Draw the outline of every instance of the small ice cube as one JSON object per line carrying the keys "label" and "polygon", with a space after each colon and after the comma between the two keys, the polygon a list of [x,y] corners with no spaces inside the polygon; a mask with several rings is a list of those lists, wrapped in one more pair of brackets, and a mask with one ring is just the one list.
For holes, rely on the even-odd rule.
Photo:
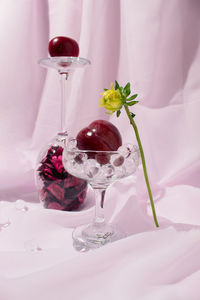
{"label": "small ice cube", "polygon": [[103,166],[101,170],[102,172],[103,177],[107,178],[111,178],[114,174],[115,173],[115,169],[111,164],[107,164]]}
{"label": "small ice cube", "polygon": [[63,161],[63,165],[64,163],[64,162],[69,160],[73,160],[75,156],[75,152],[71,151],[67,149],[64,149],[62,157]]}
{"label": "small ice cube", "polygon": [[134,159],[130,157],[131,158],[127,158],[125,161],[124,165],[126,172],[127,175],[129,175],[133,174],[136,170],[137,169],[137,165],[134,160]]}
{"label": "small ice cube", "polygon": [[115,167],[117,167],[121,166],[124,162],[124,156],[123,156],[119,154],[115,154],[113,155],[112,155],[110,160],[111,164]]}
{"label": "small ice cube", "polygon": [[134,160],[136,166],[140,165],[139,164],[139,160],[140,156],[139,148],[136,147],[135,151],[132,152],[130,156],[130,158]]}
{"label": "small ice cube", "polygon": [[7,216],[2,213],[0,216],[0,229],[2,229],[8,227],[11,223],[8,216]]}
{"label": "small ice cube", "polygon": [[80,164],[75,161],[75,159],[67,161],[67,164],[65,165],[66,169],[69,173],[74,173],[72,174],[78,177],[78,174],[79,176],[82,172],[83,174],[83,164]]}
{"label": "small ice cube", "polygon": [[77,153],[74,158],[75,161],[77,162],[75,163],[82,164],[87,160],[87,154],[83,153]]}
{"label": "small ice cube", "polygon": [[36,240],[34,239],[30,240],[29,240],[24,243],[24,247],[26,251],[34,252],[41,251],[42,249],[38,244]]}
{"label": "small ice cube", "polygon": [[126,174],[126,170],[124,166],[124,163],[123,165],[116,168],[115,169],[115,175],[116,179],[118,179],[123,178]]}
{"label": "small ice cube", "polygon": [[122,146],[118,148],[118,152],[123,156],[126,158],[128,158],[130,155],[133,149],[133,145],[131,144],[126,144],[122,145]]}
{"label": "small ice cube", "polygon": [[18,199],[15,204],[15,208],[20,211],[28,211],[28,208],[25,201],[20,199]]}
{"label": "small ice cube", "polygon": [[88,159],[84,164],[84,171],[85,175],[89,177],[89,178],[93,178],[94,177],[98,174],[100,166],[99,165],[96,161],[95,159]]}
{"label": "small ice cube", "polygon": [[74,138],[70,138],[66,144],[67,150],[72,150],[73,152],[76,148],[77,150],[77,140]]}

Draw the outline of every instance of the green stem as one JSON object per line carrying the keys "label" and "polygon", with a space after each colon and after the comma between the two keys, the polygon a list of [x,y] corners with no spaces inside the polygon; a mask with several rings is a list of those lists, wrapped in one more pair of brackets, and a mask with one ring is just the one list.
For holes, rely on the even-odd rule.
{"label": "green stem", "polygon": [[139,134],[136,124],[133,119],[130,112],[127,104],[125,103],[124,102],[124,107],[131,124],[133,126],[135,133],[139,148],[141,156],[142,163],[144,175],[146,183],[149,196],[152,210],[154,220],[156,227],[160,227],[159,226],[156,214],[153,198],[149,181],[147,171],[145,159],[144,153],[142,145]]}

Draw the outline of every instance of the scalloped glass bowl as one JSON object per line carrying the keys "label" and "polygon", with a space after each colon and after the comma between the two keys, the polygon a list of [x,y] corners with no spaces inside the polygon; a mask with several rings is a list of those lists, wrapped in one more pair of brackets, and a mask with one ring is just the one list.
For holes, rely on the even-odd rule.
{"label": "scalloped glass bowl", "polygon": [[70,149],[65,148],[63,155],[63,164],[66,170],[71,174],[75,176],[83,179],[89,182],[93,187],[97,187],[108,186],[115,181],[126,177],[134,173],[138,167],[139,161],[139,151],[137,146],[132,146],[132,148],[126,151],[123,150],[125,146],[117,151],[96,151],[88,150]]}
{"label": "scalloped glass bowl", "polygon": [[63,166],[71,175],[78,177],[87,181],[93,189],[95,193],[95,199],[96,203],[95,210],[95,216],[92,223],[76,228],[73,233],[74,247],[80,251],[85,251],[96,248],[124,237],[122,233],[110,224],[106,223],[103,210],[105,193],[108,186],[117,180],[130,176],[136,171],[139,164],[139,158],[140,156],[138,146],[128,144],[122,146],[116,151],[103,151],[81,150],[76,148],[76,139],[71,139],[63,150]]}

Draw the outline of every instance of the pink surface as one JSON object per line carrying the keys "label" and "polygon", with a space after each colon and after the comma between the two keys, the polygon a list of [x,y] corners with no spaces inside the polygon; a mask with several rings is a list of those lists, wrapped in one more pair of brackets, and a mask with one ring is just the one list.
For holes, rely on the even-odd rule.
{"label": "pink surface", "polygon": [[[200,49],[199,45],[200,27],[200,2],[196,0],[146,1],[142,0],[62,1],[26,1],[20,0],[15,3],[8,1],[0,3],[1,35],[0,62],[1,67],[0,82],[0,117],[1,121],[0,140],[1,165],[0,170],[0,220],[1,226],[0,237],[0,300],[24,299],[75,300],[121,299],[200,300],[200,162],[200,141],[199,137],[200,119],[200,86],[199,82],[200,64]],[[39,203],[35,192],[33,170],[38,152],[59,130],[60,122],[60,105],[59,80],[56,71],[42,69],[36,62],[42,57],[46,57],[48,40],[57,35],[65,35],[76,39],[80,46],[80,56],[90,59],[93,64],[83,70],[77,70],[69,80],[69,85],[66,113],[66,125],[72,136],[85,125],[98,118],[108,118],[104,110],[98,107],[98,100],[103,89],[116,79],[122,84],[130,81],[135,92],[139,94],[140,103],[135,107],[136,119],[144,147],[149,175],[154,196],[160,227],[156,230],[153,222],[144,180],[141,167],[136,175],[115,184],[108,189],[105,206],[106,218],[127,232],[127,238],[97,250],[79,254],[73,249],[71,235],[73,228],[90,221],[94,211],[91,190],[82,212],[64,212],[43,209]],[[111,120],[121,131],[125,142],[132,142],[136,139],[126,116],[122,114],[118,120],[112,116]],[[16,202],[19,198],[27,202]],[[6,227],[2,225],[6,223],[11,223]]]}

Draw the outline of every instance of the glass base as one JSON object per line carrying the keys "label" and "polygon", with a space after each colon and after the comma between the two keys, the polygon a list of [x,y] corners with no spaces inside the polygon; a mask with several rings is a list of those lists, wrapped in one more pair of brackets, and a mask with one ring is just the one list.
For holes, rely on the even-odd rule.
{"label": "glass base", "polygon": [[103,223],[105,224],[100,224],[96,223],[94,224],[84,225],[76,228],[73,232],[72,235],[73,241],[73,245],[76,250],[80,252],[85,252],[91,249],[95,249],[123,238],[127,236],[123,233],[119,231],[114,227],[109,224]]}

